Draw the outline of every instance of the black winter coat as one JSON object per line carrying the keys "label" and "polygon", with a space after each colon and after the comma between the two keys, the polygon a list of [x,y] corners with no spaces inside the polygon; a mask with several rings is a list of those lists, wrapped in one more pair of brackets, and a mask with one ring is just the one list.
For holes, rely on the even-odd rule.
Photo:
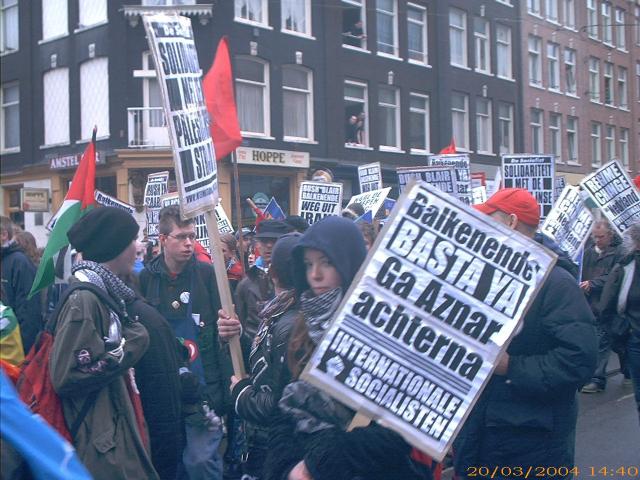
{"label": "black winter coat", "polygon": [[597,310],[597,306],[608,275],[619,260],[621,256],[619,250],[616,246],[612,245],[600,254],[595,249],[595,245],[585,250],[583,260],[582,281],[590,280],[591,289],[587,295],[588,301],[595,315]]}
{"label": "black winter coat", "polygon": [[[598,310],[604,325],[608,328],[613,328],[614,335],[622,335],[621,330],[628,325],[631,328],[636,332],[640,333],[640,292],[640,252],[625,256],[614,268],[609,275],[602,293]],[[624,318],[621,319],[617,311],[618,298],[622,284],[625,268],[629,269],[629,265],[633,262],[635,262],[634,276],[628,293]]]}
{"label": "black winter coat", "polygon": [[[200,356],[202,360],[206,385],[205,398],[218,416],[225,415],[228,401],[228,378],[225,374],[225,364],[229,361],[220,348],[217,327],[218,310],[221,309],[213,265],[197,261],[193,256],[181,273],[173,278],[168,271],[162,254],[148,264],[140,274],[140,287],[142,294],[151,305],[162,314],[169,312],[186,316],[187,307],[179,298],[181,293],[190,291],[192,274],[194,274],[194,289],[190,293],[192,313],[200,315],[201,325],[197,342]],[[172,302],[178,302],[178,309],[173,309]]]}
{"label": "black winter coat", "polygon": [[236,309],[236,313],[244,329],[244,335],[249,343],[252,343],[255,336],[258,330],[261,320],[259,316],[260,308],[259,303],[270,300],[275,296],[273,283],[268,274],[268,273],[253,265],[247,272],[246,277],[242,279],[236,288],[234,294]]}
{"label": "black winter coat", "polygon": [[1,247],[1,273],[3,296],[3,302],[12,308],[19,323],[25,356],[29,351],[42,327],[42,314],[40,296],[35,294],[31,299],[27,299],[36,274],[36,267],[16,243],[12,242],[7,246]]}

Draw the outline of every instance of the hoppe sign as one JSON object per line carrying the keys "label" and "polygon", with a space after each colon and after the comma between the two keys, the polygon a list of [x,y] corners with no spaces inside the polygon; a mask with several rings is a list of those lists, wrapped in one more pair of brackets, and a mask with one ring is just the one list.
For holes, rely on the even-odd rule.
{"label": "hoppe sign", "polygon": [[268,165],[282,167],[309,168],[309,152],[288,151],[265,149],[261,149],[245,147],[240,147],[236,150],[237,160],[239,164],[257,165]]}

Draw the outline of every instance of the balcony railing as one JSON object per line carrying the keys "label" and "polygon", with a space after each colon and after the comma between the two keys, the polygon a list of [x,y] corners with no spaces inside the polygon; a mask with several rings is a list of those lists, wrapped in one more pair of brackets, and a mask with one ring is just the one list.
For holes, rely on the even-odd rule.
{"label": "balcony railing", "polygon": [[137,107],[127,109],[128,117],[128,145],[132,148],[162,148],[170,146],[167,124],[163,109],[162,107]]}

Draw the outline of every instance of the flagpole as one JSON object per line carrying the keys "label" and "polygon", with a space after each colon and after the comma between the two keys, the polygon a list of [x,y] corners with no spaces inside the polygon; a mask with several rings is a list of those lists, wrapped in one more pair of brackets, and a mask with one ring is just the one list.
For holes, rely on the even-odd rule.
{"label": "flagpole", "polygon": [[242,219],[241,202],[240,190],[239,175],[236,153],[235,150],[231,152],[231,157],[233,173],[233,180],[235,187],[234,201],[237,215],[237,231],[239,234],[238,249],[240,257],[239,261],[241,262],[243,271],[245,270],[243,237],[242,231],[243,225]]}

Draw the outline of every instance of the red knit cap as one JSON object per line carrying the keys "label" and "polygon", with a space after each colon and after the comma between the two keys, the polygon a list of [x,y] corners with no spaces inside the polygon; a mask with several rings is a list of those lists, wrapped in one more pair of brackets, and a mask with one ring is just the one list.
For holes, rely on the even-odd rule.
{"label": "red knit cap", "polygon": [[536,227],[538,226],[540,219],[540,209],[538,203],[531,193],[524,189],[518,188],[506,188],[498,191],[485,202],[481,204],[474,205],[474,208],[486,214],[491,214],[498,211],[508,214],[516,214],[519,220],[525,224]]}

